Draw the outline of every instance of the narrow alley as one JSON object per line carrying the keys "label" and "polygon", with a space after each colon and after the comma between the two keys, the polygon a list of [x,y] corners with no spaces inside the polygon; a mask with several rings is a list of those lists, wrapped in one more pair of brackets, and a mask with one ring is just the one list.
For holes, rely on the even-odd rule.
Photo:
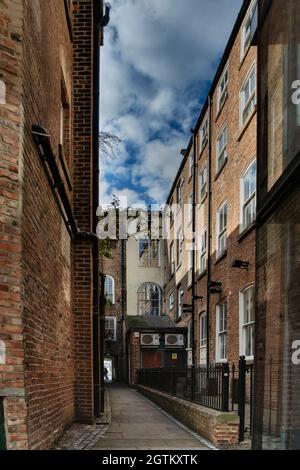
{"label": "narrow alley", "polygon": [[118,450],[149,450],[153,449],[157,450],[164,449],[169,450],[184,449],[209,450],[208,444],[194,433],[187,430],[166,415],[145,399],[134,390],[120,384],[116,385],[112,385],[109,390],[111,410],[111,423],[108,428],[106,433],[99,439],[93,450]]}

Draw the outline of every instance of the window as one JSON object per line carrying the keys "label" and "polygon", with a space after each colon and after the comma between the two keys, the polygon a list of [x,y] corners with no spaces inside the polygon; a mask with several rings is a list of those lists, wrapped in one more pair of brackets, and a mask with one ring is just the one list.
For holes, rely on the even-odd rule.
{"label": "window", "polygon": [[182,193],[183,181],[181,178],[178,183],[176,189],[177,203],[179,206],[182,202]]}
{"label": "window", "polygon": [[251,359],[254,355],[254,338],[255,322],[254,299],[254,285],[241,292],[240,313],[241,337],[240,339],[241,351],[241,355]]}
{"label": "window", "polygon": [[244,175],[242,179],[241,189],[242,211],[242,231],[249,227],[256,217],[256,160],[250,166]]}
{"label": "window", "polygon": [[169,296],[169,310],[172,310],[174,308],[175,300],[174,292],[172,292]]}
{"label": "window", "polygon": [[228,84],[229,78],[228,63],[227,65],[220,80],[218,87],[218,102],[217,111],[220,111],[228,95]]}
{"label": "window", "polygon": [[206,261],[207,243],[207,230],[204,230],[200,236],[200,273],[203,273],[206,269]]}
{"label": "window", "polygon": [[188,286],[189,288],[192,284],[193,274],[193,257],[194,253],[192,249],[188,252]]}
{"label": "window", "polygon": [[193,175],[194,167],[194,160],[193,149],[192,147],[189,157],[189,176],[191,177]]}
{"label": "window", "polygon": [[200,198],[200,202],[204,202],[203,201],[206,196],[207,192],[207,165],[205,165],[200,172],[199,177],[199,184]]}
{"label": "window", "polygon": [[142,316],[161,316],[161,287],[154,283],[148,282],[142,284],[138,289],[138,314]]}
{"label": "window", "polygon": [[220,171],[222,167],[223,167],[227,160],[227,139],[228,135],[227,130],[227,124],[221,131],[217,140],[217,171]]}
{"label": "window", "polygon": [[0,105],[5,105],[6,103],[6,85],[4,81],[0,80]]}
{"label": "window", "polygon": [[250,47],[251,43],[252,33],[252,25],[257,6],[257,1],[254,1],[251,6],[242,28],[242,34],[241,55],[241,60],[242,60]]}
{"label": "window", "polygon": [[241,118],[241,126],[244,126],[251,115],[251,114],[255,108],[256,104],[256,66],[254,65],[251,70],[240,93]]}
{"label": "window", "polygon": [[191,224],[193,219],[193,194],[191,194],[188,199],[188,224]]}
{"label": "window", "polygon": [[182,229],[179,229],[177,236],[176,245],[177,243],[177,266],[180,266],[182,262],[183,248],[183,246],[184,242]]}
{"label": "window", "polygon": [[200,317],[200,348],[203,348],[207,346],[207,317],[206,313],[202,313]]}
{"label": "window", "polygon": [[182,288],[180,287],[178,288],[177,297],[177,319],[180,319],[182,317],[183,299],[184,293]]}
{"label": "window", "polygon": [[225,302],[217,306],[217,325],[216,332],[217,330],[216,346],[217,344],[216,351],[216,361],[219,362],[226,361],[227,357],[227,303]]}
{"label": "window", "polygon": [[175,272],[175,264],[174,247],[174,243],[172,242],[170,246],[170,275],[173,275]]}
{"label": "window", "polygon": [[62,77],[61,84],[61,96],[60,119],[60,151],[61,155],[69,167],[70,163],[70,156],[71,130],[70,107],[66,88],[64,79]]}
{"label": "window", "polygon": [[173,199],[172,199],[169,205],[169,213],[170,221],[170,225],[171,227],[174,223],[174,216],[173,203]]}
{"label": "window", "polygon": [[106,302],[110,303],[111,304],[115,304],[115,282],[113,277],[109,275],[106,275],[105,278],[105,285],[104,290]]}
{"label": "window", "polygon": [[105,340],[108,341],[116,341],[116,317],[105,317],[105,334],[104,332]]}
{"label": "window", "polygon": [[217,214],[217,256],[221,255],[226,251],[227,245],[227,202],[226,202],[218,209]]}
{"label": "window", "polygon": [[160,240],[153,240],[147,239],[149,240],[139,240],[138,246],[139,252],[139,267],[160,267]]}
{"label": "window", "polygon": [[208,142],[208,118],[206,118],[200,130],[200,150],[202,153],[202,151]]}

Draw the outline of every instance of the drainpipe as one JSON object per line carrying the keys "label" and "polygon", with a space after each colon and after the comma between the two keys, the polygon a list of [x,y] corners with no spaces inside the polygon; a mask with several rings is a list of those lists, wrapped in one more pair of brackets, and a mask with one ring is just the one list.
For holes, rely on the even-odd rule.
{"label": "drainpipe", "polygon": [[206,351],[207,359],[207,369],[210,364],[210,304],[210,293],[211,271],[211,250],[212,242],[211,244],[212,236],[212,159],[211,161],[212,151],[211,137],[212,131],[212,108],[211,97],[209,94],[208,99],[209,127],[208,158],[208,224],[207,257],[207,304],[206,308],[207,330],[207,347]]}
{"label": "drainpipe", "polygon": [[197,158],[197,134],[196,130],[192,129],[191,131],[193,134],[193,172],[192,211],[192,294],[192,298],[191,302],[192,308],[191,330],[192,346],[192,354],[191,377],[191,400],[194,401],[195,395],[195,360],[196,356],[195,351],[195,319],[196,297],[196,275],[195,271],[196,263],[196,192]]}

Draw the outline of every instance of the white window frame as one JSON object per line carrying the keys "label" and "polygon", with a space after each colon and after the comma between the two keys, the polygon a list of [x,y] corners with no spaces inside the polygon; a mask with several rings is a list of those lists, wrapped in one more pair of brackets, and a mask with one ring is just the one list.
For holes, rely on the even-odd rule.
{"label": "white window frame", "polygon": [[[240,231],[242,232],[248,228],[256,219],[256,188],[257,174],[257,170],[255,176],[255,191],[245,200],[245,189],[244,184],[246,176],[250,172],[253,165],[258,165],[255,157],[247,168],[241,179],[240,189],[241,199],[241,209],[240,214],[241,212],[240,223],[241,228]],[[254,215],[250,222],[246,224],[245,219],[245,211],[250,205],[251,209]]]}
{"label": "white window frame", "polygon": [[175,274],[175,253],[174,249],[175,249],[174,245],[174,241],[172,241],[169,248],[170,252],[170,275],[173,276],[171,275]]}
{"label": "white window frame", "polygon": [[[228,204],[226,200],[217,210],[217,221],[216,242],[216,248],[217,258],[227,251],[227,238],[228,216]],[[221,215],[225,208],[226,206],[226,225],[224,225],[221,229]],[[222,240],[225,239],[224,245],[222,249],[220,249],[221,245],[221,240]]]}
{"label": "white window frame", "polygon": [[[253,327],[255,333],[255,307],[254,303],[255,297],[255,285],[252,284],[248,286],[241,291],[239,295],[239,323],[240,329],[239,333],[240,341],[239,340],[240,348],[240,356],[245,356],[246,360],[250,361],[254,359],[254,336],[252,339],[252,354],[246,354],[246,330],[248,329],[252,330]],[[252,291],[253,309],[253,319],[245,323],[245,297],[248,292]]]}
{"label": "white window frame", "polygon": [[193,174],[194,168],[194,163],[193,146],[192,148],[189,155],[189,177],[191,178]]}
{"label": "white window frame", "polygon": [[183,308],[183,300],[184,292],[181,286],[179,286],[177,292],[177,314],[176,312],[177,319],[181,319],[182,318]]}
{"label": "white window frame", "polygon": [[[107,289],[106,280],[110,279],[109,280],[111,281],[112,291],[111,295],[112,299],[111,301],[113,306],[115,303],[115,279],[110,275],[105,275],[104,289],[105,295],[106,296],[107,296]],[[109,296],[110,294],[110,293],[108,294]]]}
{"label": "white window frame", "polygon": [[[227,63],[224,69],[221,77],[219,81],[217,93],[217,113],[219,113],[225,102],[228,95],[229,75],[229,64]],[[227,75],[227,81],[225,81],[226,73]]]}
{"label": "white window frame", "polygon": [[182,178],[181,177],[176,186],[176,201],[178,206],[180,206],[182,203],[182,193],[183,183],[184,183]]}
{"label": "white window frame", "polygon": [[[207,314],[208,313],[204,312],[200,314],[199,322],[200,330],[199,334],[200,342],[200,349],[206,349],[207,347]],[[203,325],[205,326],[203,329]],[[204,320],[205,318],[205,322]]]}
{"label": "white window frame", "polygon": [[199,190],[200,202],[202,203],[204,200],[207,194],[207,164],[205,163],[201,169],[199,173]]}
{"label": "white window frame", "polygon": [[[246,125],[255,109],[257,101],[257,77],[256,60],[250,68],[242,87],[240,91],[240,125],[241,129]],[[254,71],[255,82],[255,86],[250,95],[247,101],[245,101],[245,90],[249,82],[251,83],[250,79]],[[244,120],[244,114],[247,109],[247,115]]]}
{"label": "white window frame", "polygon": [[172,291],[169,295],[169,311],[173,310],[174,308],[175,302],[175,298],[174,291]]}
{"label": "white window frame", "polygon": [[[249,50],[251,46],[251,26],[256,7],[257,4],[257,0],[253,0],[251,4],[247,13],[241,29],[241,63]],[[249,31],[246,27],[247,23],[250,27]]]}
{"label": "white window frame", "polygon": [[183,257],[183,249],[184,241],[183,232],[182,228],[180,228],[177,233],[176,246],[176,263],[178,268],[182,263]]}
{"label": "white window frame", "polygon": [[192,324],[192,319],[190,319],[188,323],[188,327],[187,342],[187,351],[191,351],[192,349],[192,331],[193,333]]}
{"label": "white window frame", "polygon": [[[217,173],[222,169],[225,164],[227,160],[227,156],[228,138],[228,128],[227,123],[225,123],[220,130],[219,134],[218,135],[216,146],[216,150],[217,162],[216,160]],[[220,147],[220,143],[222,138],[225,133],[226,137],[226,138],[224,143],[222,147]]]}
{"label": "white window frame", "polygon": [[116,330],[117,322],[117,318],[112,316],[109,316],[105,317],[105,333],[107,330],[111,330],[111,328],[107,328],[106,322],[109,321],[113,320],[113,339],[110,340],[112,341],[116,341]]}
{"label": "white window frame", "polygon": [[193,249],[190,249],[188,252],[188,287],[191,287],[192,283],[193,273]]}
{"label": "white window frame", "polygon": [[204,229],[200,235],[199,245],[199,273],[201,274],[205,272],[207,268],[207,229]]}
{"label": "white window frame", "polygon": [[209,138],[209,128],[208,115],[206,115],[206,116],[204,119],[200,129],[200,153],[202,153],[208,142]]}
{"label": "white window frame", "polygon": [[[138,240],[138,253],[139,267],[148,268],[159,268],[161,265],[161,245],[160,240],[143,239],[139,239],[141,240]],[[148,245],[147,250],[147,263],[145,264],[141,263],[140,250],[140,244],[147,242]],[[157,242],[157,258],[153,257],[152,256],[152,246],[151,246],[153,242]],[[152,264],[152,261],[157,261],[157,264],[155,263]]]}
{"label": "white window frame", "polygon": [[193,218],[193,196],[192,192],[189,196],[188,201],[188,224],[189,226],[192,222]]}
{"label": "white window frame", "polygon": [[[228,313],[227,302],[225,301],[217,305],[216,310],[216,362],[219,363],[226,363],[228,359],[227,360],[228,352]],[[220,350],[220,343],[221,337],[225,337],[225,356],[221,357]],[[226,321],[225,323],[223,318],[222,320],[222,324],[221,325],[220,318],[221,310],[223,315],[224,315],[224,309],[225,307],[226,317]]]}

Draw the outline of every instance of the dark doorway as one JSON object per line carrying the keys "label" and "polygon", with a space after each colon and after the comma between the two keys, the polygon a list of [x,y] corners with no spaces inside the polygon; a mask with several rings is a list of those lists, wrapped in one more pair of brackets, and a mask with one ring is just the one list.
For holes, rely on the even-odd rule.
{"label": "dark doorway", "polygon": [[4,414],[3,399],[0,398],[0,450],[6,450],[6,439],[4,421]]}
{"label": "dark doorway", "polygon": [[158,368],[162,366],[162,352],[158,351],[149,350],[146,350],[142,351],[142,368]]}

